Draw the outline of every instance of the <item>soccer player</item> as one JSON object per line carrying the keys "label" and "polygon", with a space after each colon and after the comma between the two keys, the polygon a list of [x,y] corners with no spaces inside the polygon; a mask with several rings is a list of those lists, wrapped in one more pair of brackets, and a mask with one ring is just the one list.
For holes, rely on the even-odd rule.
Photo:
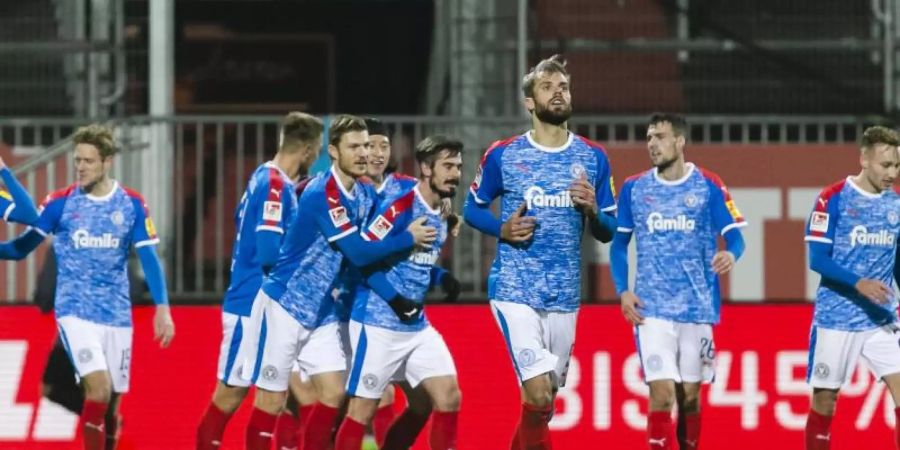
{"label": "soccer player", "polygon": [[[866,362],[877,378],[883,381],[890,391],[896,406],[900,406],[900,349],[897,344],[900,331],[897,315],[898,302],[894,292],[892,280],[900,280],[897,263],[897,241],[900,230],[900,197],[892,187],[900,171],[900,159],[897,152],[900,139],[896,131],[877,125],[865,130],[861,140],[860,172],[826,187],[817,198],[808,222],[805,240],[808,244],[810,269],[822,275],[816,295],[814,318],[811,329],[807,381],[813,389],[811,405],[805,430],[806,450],[830,449],[830,427],[840,387],[852,377],[860,357]],[[896,445],[900,450],[900,432],[895,432]],[[900,420],[900,407],[894,412]]]}
{"label": "soccer player", "polygon": [[[230,284],[224,296],[222,318],[223,337],[220,350],[216,388],[198,428],[196,449],[201,450],[214,450],[220,446],[225,428],[231,416],[246,396],[250,382],[240,377],[244,361],[256,359],[247,353],[257,350],[250,345],[242,345],[242,339],[257,331],[249,324],[252,304],[266,274],[276,262],[285,231],[297,209],[294,182],[300,174],[305,174],[318,156],[323,128],[321,120],[305,113],[291,112],[282,121],[279,148],[273,159],[261,165],[253,172],[235,213],[236,236],[234,241]],[[291,423],[290,419],[284,419],[284,423]]]}
{"label": "soccer player", "polygon": [[[253,306],[264,311],[258,356],[252,370],[257,390],[246,436],[247,450],[269,449],[277,415],[283,407],[293,362],[297,360],[316,388],[318,400],[304,427],[302,449],[307,450],[324,450],[330,442],[332,427],[344,396],[344,375],[346,367],[335,309],[334,289],[344,258],[360,268],[417,245],[427,246],[436,238],[436,229],[424,224],[425,218],[418,219],[404,232],[383,241],[374,242],[365,240],[359,230],[374,206],[374,190],[370,183],[358,180],[367,173],[368,137],[364,121],[355,116],[341,115],[334,118],[329,130],[329,154],[333,161],[331,169],[309,181],[299,200],[298,212],[287,232],[278,260],[264,281]],[[411,309],[410,302],[395,298],[395,307]]]}
{"label": "soccer player", "polygon": [[[388,280],[401,296],[417,305],[414,312],[393,307],[387,300],[362,284],[357,291],[357,297],[353,304],[350,332],[353,349],[352,366],[347,384],[347,392],[351,397],[347,414],[338,433],[335,450],[356,450],[360,448],[366,427],[375,415],[385,389],[394,379],[404,379],[411,405],[387,433],[384,448],[391,449],[407,448],[413,444],[421,427],[428,419],[430,410],[417,410],[416,405],[434,405],[430,442],[432,450],[449,450],[455,448],[457,417],[461,398],[452,357],[442,337],[429,323],[423,313],[423,301],[431,282],[431,273],[447,235],[446,223],[441,208],[444,198],[452,198],[459,183],[462,164],[462,143],[443,136],[425,138],[416,148],[416,159],[420,168],[420,176],[417,184],[382,202],[365,232],[373,240],[385,239],[395,235],[415,218],[424,215],[430,224],[440,229],[439,237],[428,250],[420,249],[392,256],[377,269],[386,273]],[[406,423],[411,420],[421,424],[412,428]]]}
{"label": "soccer player", "polygon": [[[464,208],[465,221],[483,233],[499,238],[498,249],[488,280],[488,292],[493,313],[507,345],[522,392],[521,418],[513,441],[513,448],[544,449],[552,446],[548,426],[557,388],[564,385],[575,336],[575,324],[581,296],[581,238],[586,223],[593,237],[603,242],[610,242],[615,231],[615,203],[609,163],[604,148],[567,130],[567,121],[571,114],[570,76],[560,55],[555,55],[538,63],[523,79],[524,104],[531,115],[533,130],[495,143],[483,155]],[[490,205],[496,197],[501,197],[501,216],[499,220],[490,212]]]}
{"label": "soccer player", "polygon": [[[671,418],[672,407],[677,403],[679,449],[698,449],[700,426],[700,387],[713,379],[715,350],[711,327],[719,321],[719,291],[718,276],[729,271],[743,252],[744,242],[739,229],[746,224],[720,178],[715,174],[685,161],[684,152],[687,128],[684,117],[672,114],[655,114],[650,119],[647,131],[647,147],[653,168],[628,178],[623,185],[618,202],[618,227],[611,249],[611,269],[624,316],[635,326],[634,332],[645,380],[650,390],[648,424],[649,449],[675,449]],[[633,234],[637,245],[637,275],[633,292],[628,286],[627,248]],[[724,236],[726,248],[718,252],[717,237]]]}
{"label": "soccer player", "polygon": [[[107,410],[117,411],[122,394],[128,391],[131,362],[132,328],[127,262],[131,247],[136,248],[156,309],[153,321],[155,338],[163,349],[171,343],[175,330],[169,308],[164,275],[155,248],[159,241],[146,204],[140,194],[109,178],[116,149],[111,129],[95,124],[80,128],[73,134],[76,181],[73,185],[49,194],[42,204],[40,216],[34,227],[16,240],[29,240],[25,253],[34,249],[41,240],[36,238],[54,234],[53,247],[58,259],[58,270],[55,309],[59,334],[84,389],[84,401],[80,421],[86,450],[104,449],[104,431],[106,427],[115,427],[118,421],[104,421]],[[106,430],[110,435],[116,435],[115,430]]]}

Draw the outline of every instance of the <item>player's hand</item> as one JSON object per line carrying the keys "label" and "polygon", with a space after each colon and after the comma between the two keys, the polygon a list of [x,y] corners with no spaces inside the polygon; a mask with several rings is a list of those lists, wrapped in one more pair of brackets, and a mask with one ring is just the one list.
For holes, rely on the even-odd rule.
{"label": "player's hand", "polygon": [[524,216],[527,210],[527,203],[523,202],[516,212],[511,215],[506,222],[502,223],[500,236],[501,240],[512,243],[521,243],[532,239],[534,233],[536,218],[532,216]]}
{"label": "player's hand", "polygon": [[160,348],[167,348],[173,339],[175,334],[175,326],[171,316],[169,305],[161,305],[156,307],[154,318],[154,340],[160,342]]}
{"label": "player's hand", "polygon": [[734,267],[735,261],[735,257],[731,252],[727,251],[718,251],[714,256],[712,260],[712,268],[715,273],[720,275],[728,272]]}
{"label": "player's hand", "polygon": [[2,157],[0,157],[0,169],[6,168],[7,166],[4,161]]}
{"label": "player's hand", "polygon": [[461,285],[458,279],[451,274],[453,273],[446,272],[441,280],[441,286],[445,293],[444,301],[449,302],[455,302],[458,298],[461,291]]}
{"label": "player's hand", "polygon": [[571,198],[575,206],[580,209],[585,213],[594,216],[597,214],[598,208],[596,202],[596,196],[594,187],[588,181],[584,172],[571,184],[569,189]]}
{"label": "player's hand", "polygon": [[624,316],[628,321],[635,325],[639,325],[643,324],[644,317],[640,313],[638,310],[643,308],[644,306],[643,302],[634,294],[630,291],[626,291],[621,294],[621,309]]}
{"label": "player's hand", "polygon": [[863,278],[856,283],[855,287],[858,292],[872,302],[879,304],[885,304],[889,302],[892,292],[890,288],[883,283],[877,280]]}
{"label": "player's hand", "polygon": [[447,225],[450,235],[454,237],[458,237],[460,230],[462,221],[460,219],[459,215],[454,213],[450,213],[447,217]]}
{"label": "player's hand", "polygon": [[437,231],[435,227],[426,225],[427,218],[425,216],[421,216],[412,222],[407,229],[413,236],[415,244],[418,247],[426,249],[430,249],[432,243],[437,239]]}
{"label": "player's hand", "polygon": [[391,300],[387,302],[402,323],[413,323],[421,317],[423,310],[423,308],[421,304],[406,298],[400,295],[397,295]]}

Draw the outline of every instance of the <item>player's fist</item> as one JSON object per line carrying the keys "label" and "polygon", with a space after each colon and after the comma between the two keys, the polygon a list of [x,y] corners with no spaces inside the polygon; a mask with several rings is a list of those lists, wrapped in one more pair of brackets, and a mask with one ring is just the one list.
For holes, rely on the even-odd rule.
{"label": "player's fist", "polygon": [[450,213],[447,217],[447,224],[448,230],[450,235],[454,237],[458,237],[460,231],[461,223],[460,216],[454,213]]}
{"label": "player's fist", "polygon": [[421,304],[406,298],[400,295],[398,295],[388,302],[388,304],[403,324],[404,323],[412,323],[416,321],[422,316],[423,308]]}
{"label": "player's fist", "polygon": [[413,221],[406,230],[413,235],[414,241],[416,246],[426,249],[430,249],[431,245],[437,237],[437,231],[435,227],[426,225],[427,218],[425,216],[421,216]]}
{"label": "player's fist", "polygon": [[461,291],[461,283],[450,273],[448,272],[444,274],[441,280],[441,284],[442,288],[446,294],[444,300],[447,302],[455,302],[458,298]]}
{"label": "player's fist", "polygon": [[735,257],[731,252],[727,251],[718,251],[714,256],[712,260],[712,267],[713,271],[717,274],[724,274],[730,271],[734,267],[735,261]]}
{"label": "player's fist", "polygon": [[0,169],[6,168],[7,167],[2,157],[0,157]]}
{"label": "player's fist", "polygon": [[630,291],[626,291],[621,294],[621,309],[624,317],[630,322],[635,325],[639,325],[643,324],[644,317],[640,314],[639,309],[643,308],[643,302],[634,294]]}
{"label": "player's fist", "polygon": [[158,305],[156,309],[154,317],[154,340],[159,341],[161,349],[169,346],[174,337],[175,331],[174,323],[171,316],[169,305]]}
{"label": "player's fist", "polygon": [[582,172],[578,178],[571,184],[569,190],[571,199],[576,208],[580,209],[585,213],[591,215],[596,215],[597,211],[596,196],[594,187],[588,181],[586,177],[586,173]]}
{"label": "player's fist", "polygon": [[855,286],[856,290],[862,295],[871,301],[878,304],[886,304],[890,300],[892,293],[891,289],[881,282],[877,280],[863,278],[858,281]]}
{"label": "player's fist", "polygon": [[527,209],[527,203],[523,202],[521,206],[513,213],[501,227],[501,231],[500,236],[501,240],[512,243],[521,243],[532,239],[534,232],[536,222],[536,218],[532,216],[525,216]]}

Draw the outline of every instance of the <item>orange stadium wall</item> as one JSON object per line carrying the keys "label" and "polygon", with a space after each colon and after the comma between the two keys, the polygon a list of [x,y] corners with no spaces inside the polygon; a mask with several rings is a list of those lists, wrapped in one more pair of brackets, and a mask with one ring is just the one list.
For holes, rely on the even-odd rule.
{"label": "orange stadium wall", "polygon": [[[795,450],[803,447],[803,430],[809,388],[805,384],[807,337],[813,308],[808,305],[725,305],[722,324],[716,329],[717,375],[715,383],[703,390],[703,449],[740,449]],[[195,428],[213,389],[221,327],[218,307],[181,307],[173,309],[178,334],[171,347],[162,351],[152,340],[152,307],[136,307],[131,391],[123,401],[124,428],[120,450],[192,449]],[[614,305],[589,305],[580,311],[577,338],[567,386],[560,393],[553,422],[554,449],[645,449],[646,388],[642,382],[632,331]],[[428,307],[427,316],[445,338],[456,362],[463,396],[458,449],[464,450],[506,449],[519,412],[518,390],[509,358],[487,305]],[[0,450],[57,450],[75,448],[77,418],[39,399],[39,383],[45,359],[56,333],[53,319],[28,306],[0,307]],[[878,383],[861,366],[843,392],[832,433],[833,448],[881,450],[893,449],[894,406],[883,383]],[[228,428],[222,450],[240,450],[249,408],[245,404]],[[428,448],[421,438],[415,450]]]}

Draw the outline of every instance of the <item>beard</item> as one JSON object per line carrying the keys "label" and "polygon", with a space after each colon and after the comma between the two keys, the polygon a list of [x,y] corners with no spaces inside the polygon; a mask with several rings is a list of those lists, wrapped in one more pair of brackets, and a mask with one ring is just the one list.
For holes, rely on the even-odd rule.
{"label": "beard", "polygon": [[570,104],[565,106],[560,110],[555,111],[549,104],[547,105],[536,104],[535,113],[536,117],[542,122],[557,126],[561,125],[567,121],[572,115],[572,109]]}
{"label": "beard", "polygon": [[442,189],[434,183],[433,179],[429,183],[432,191],[437,193],[440,198],[451,198],[455,197],[457,188],[455,185],[446,190]]}
{"label": "beard", "polygon": [[678,156],[673,156],[669,158],[662,160],[655,164],[658,172],[664,171],[674,164],[674,162],[678,160]]}

